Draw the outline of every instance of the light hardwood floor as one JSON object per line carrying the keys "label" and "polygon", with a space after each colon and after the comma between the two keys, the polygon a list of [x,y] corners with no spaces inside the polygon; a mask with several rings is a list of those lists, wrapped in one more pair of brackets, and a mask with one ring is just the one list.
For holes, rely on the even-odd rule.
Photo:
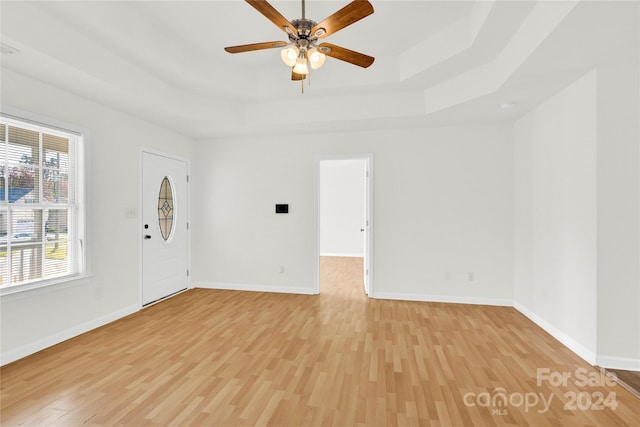
{"label": "light hardwood floor", "polygon": [[[346,271],[360,269],[343,259],[323,259],[321,296],[309,296],[195,289],[186,292],[113,323],[1,368],[1,426],[156,425],[160,426],[305,425],[372,426],[395,425],[451,426],[476,425],[561,426],[633,426],[640,420],[640,401],[618,385],[580,385],[583,372],[599,379],[598,372],[512,308],[453,304],[369,300],[363,295],[361,278],[348,279]],[[502,391],[507,398],[506,406],[492,405],[490,400]],[[565,385],[555,385],[543,378],[557,378],[569,374]],[[548,377],[537,379],[537,369],[547,369]],[[552,401],[546,410],[542,400]],[[342,270],[331,269],[332,261]]]}

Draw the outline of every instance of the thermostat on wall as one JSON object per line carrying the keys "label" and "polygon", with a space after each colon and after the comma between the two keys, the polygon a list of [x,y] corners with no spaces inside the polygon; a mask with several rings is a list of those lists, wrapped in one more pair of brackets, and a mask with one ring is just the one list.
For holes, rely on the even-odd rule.
{"label": "thermostat on wall", "polygon": [[287,214],[289,211],[289,205],[287,204],[276,204],[275,207],[275,213],[283,214]]}

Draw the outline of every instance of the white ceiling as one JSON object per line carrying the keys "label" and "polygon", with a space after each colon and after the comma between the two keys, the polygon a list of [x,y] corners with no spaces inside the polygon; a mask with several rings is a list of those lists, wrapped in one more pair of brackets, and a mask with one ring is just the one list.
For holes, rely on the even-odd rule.
{"label": "white ceiling", "polygon": [[[230,55],[222,49],[226,46],[287,39],[285,34],[243,0],[226,1],[88,1],[0,2],[2,43],[20,50],[14,54],[2,54],[2,66],[199,139],[234,135],[276,133],[285,127],[289,131],[332,131],[411,126],[507,122],[513,120],[594,66],[613,61],[638,61],[638,14],[635,2],[481,0],[477,1],[423,1],[373,0],[374,14],[325,39],[329,42],[376,57],[372,66],[366,70],[331,58],[312,76],[303,96],[300,83],[290,81],[290,72],[280,60],[278,49]],[[319,22],[349,2],[307,0],[306,17]],[[271,1],[272,5],[290,20],[301,17],[299,1]],[[501,103],[515,103],[515,108],[498,108]]]}

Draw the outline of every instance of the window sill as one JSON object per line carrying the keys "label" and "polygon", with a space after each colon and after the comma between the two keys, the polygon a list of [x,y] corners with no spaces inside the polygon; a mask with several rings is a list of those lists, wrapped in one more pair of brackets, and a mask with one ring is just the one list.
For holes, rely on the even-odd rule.
{"label": "window sill", "polygon": [[12,301],[24,298],[56,291],[70,287],[89,283],[92,276],[85,274],[79,274],[75,275],[31,283],[0,288],[0,299],[4,302]]}

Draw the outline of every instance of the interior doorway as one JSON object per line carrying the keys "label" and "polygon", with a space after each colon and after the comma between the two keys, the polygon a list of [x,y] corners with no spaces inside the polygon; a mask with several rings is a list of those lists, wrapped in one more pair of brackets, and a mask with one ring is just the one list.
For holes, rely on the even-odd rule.
{"label": "interior doorway", "polygon": [[371,273],[370,258],[371,226],[370,202],[371,186],[371,155],[324,158],[318,161],[317,174],[318,189],[317,193],[318,219],[317,244],[318,266],[317,291],[347,291],[339,287],[359,289],[360,294],[371,294]]}

